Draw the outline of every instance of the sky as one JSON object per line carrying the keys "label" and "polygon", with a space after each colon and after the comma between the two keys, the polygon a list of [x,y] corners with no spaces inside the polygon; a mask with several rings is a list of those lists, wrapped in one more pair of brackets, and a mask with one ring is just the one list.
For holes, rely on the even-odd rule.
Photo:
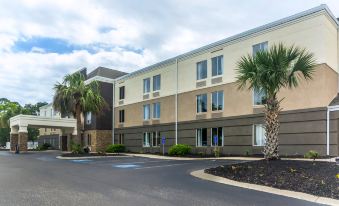
{"label": "sky", "polygon": [[53,89],[54,83],[62,81],[63,76],[85,67],[89,72],[100,66],[127,72],[131,72],[205,45],[239,33],[311,8],[326,3],[335,16],[339,17],[339,0],[333,0],[222,0],[122,0],[13,0],[9,1],[1,0],[0,5],[0,96],[24,104],[42,101],[51,102],[54,93]]}

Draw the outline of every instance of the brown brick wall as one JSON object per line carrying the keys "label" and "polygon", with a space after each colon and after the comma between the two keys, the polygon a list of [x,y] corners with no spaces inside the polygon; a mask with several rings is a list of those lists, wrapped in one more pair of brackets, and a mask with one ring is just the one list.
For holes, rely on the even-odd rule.
{"label": "brown brick wall", "polygon": [[84,138],[88,138],[87,137],[89,133],[91,136],[91,151],[94,152],[105,151],[106,147],[110,144],[112,144],[112,130],[89,130],[84,132]]}
{"label": "brown brick wall", "polygon": [[10,151],[14,151],[16,150],[16,146],[18,143],[18,134],[10,134]]}

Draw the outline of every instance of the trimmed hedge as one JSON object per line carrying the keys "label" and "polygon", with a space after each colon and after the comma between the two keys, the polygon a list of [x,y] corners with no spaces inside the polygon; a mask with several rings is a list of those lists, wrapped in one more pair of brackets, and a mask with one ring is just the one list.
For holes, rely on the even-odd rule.
{"label": "trimmed hedge", "polygon": [[106,152],[109,153],[118,153],[125,152],[125,146],[121,144],[110,144],[112,145],[108,145],[106,149]]}
{"label": "trimmed hedge", "polygon": [[191,147],[189,145],[181,144],[176,144],[178,145],[174,145],[170,147],[169,151],[169,155],[174,156],[184,156],[188,154],[190,154],[191,150]]}

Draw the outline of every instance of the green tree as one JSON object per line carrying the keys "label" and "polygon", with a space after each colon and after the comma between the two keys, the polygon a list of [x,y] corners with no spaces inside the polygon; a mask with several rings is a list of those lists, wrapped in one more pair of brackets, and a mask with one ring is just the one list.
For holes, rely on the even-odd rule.
{"label": "green tree", "polygon": [[266,94],[265,115],[265,125],[266,141],[263,153],[264,153],[266,160],[279,159],[279,153],[278,134],[280,125],[279,121],[280,103],[283,99],[277,99],[277,94],[281,88],[294,88],[298,86],[300,80],[304,79],[308,80],[312,79],[315,63],[314,55],[301,48],[293,46],[287,47],[280,43],[279,45],[273,45],[268,51],[260,51],[253,55],[243,56],[238,63],[237,74],[237,82],[240,89],[255,89],[263,92]]}
{"label": "green tree", "polygon": [[97,114],[105,108],[107,104],[104,99],[99,92],[99,85],[97,81],[93,81],[89,84],[85,84],[85,79],[84,75],[79,72],[69,75],[65,76],[62,83],[57,82],[54,87],[55,93],[53,101],[53,106],[55,110],[60,112],[63,115],[67,115],[72,114],[76,118],[77,124],[77,138],[76,143],[80,143],[82,123],[81,122],[81,115],[87,112],[91,112]]}

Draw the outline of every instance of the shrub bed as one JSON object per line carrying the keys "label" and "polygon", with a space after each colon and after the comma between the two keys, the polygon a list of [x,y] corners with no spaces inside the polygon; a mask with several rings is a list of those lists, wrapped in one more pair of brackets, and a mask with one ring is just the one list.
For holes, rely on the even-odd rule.
{"label": "shrub bed", "polygon": [[125,152],[125,146],[121,144],[112,144],[110,145],[106,148],[106,152],[109,153],[118,153]]}
{"label": "shrub bed", "polygon": [[176,144],[178,145],[174,145],[170,147],[169,151],[169,155],[174,156],[185,156],[189,154],[190,154],[190,153],[192,149],[189,145],[181,144]]}

